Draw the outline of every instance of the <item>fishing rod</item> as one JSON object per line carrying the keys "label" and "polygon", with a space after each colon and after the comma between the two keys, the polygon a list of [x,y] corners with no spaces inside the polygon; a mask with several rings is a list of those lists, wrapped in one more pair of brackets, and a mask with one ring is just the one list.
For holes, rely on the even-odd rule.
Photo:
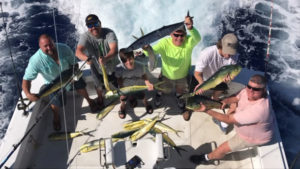
{"label": "fishing rod", "polygon": [[[4,15],[3,17],[2,15],[4,27],[6,38],[7,43],[9,50],[10,56],[12,63],[15,77],[17,81],[17,86],[18,92],[20,96],[20,99],[21,103],[17,105],[18,110],[24,110],[23,115],[27,115],[29,113],[26,110],[26,108],[31,104],[31,100],[27,105],[24,101],[29,99],[25,98],[27,99],[24,99],[21,92],[22,91],[19,83],[19,79],[17,74],[14,62],[12,54],[12,52],[9,40],[7,31],[6,26],[7,25],[4,19]],[[2,2],[0,2],[1,13],[3,14]]]}
{"label": "fishing rod", "polygon": [[[24,135],[21,139],[17,144],[13,145],[13,149],[7,156],[0,165],[0,168],[4,167],[3,166],[8,160],[11,156],[16,150],[24,140],[30,133],[38,123],[45,114],[46,113],[44,113],[46,109],[51,102],[51,99],[46,107],[45,105],[45,107],[41,112],[41,116],[38,117],[35,122]],[[71,83],[74,77],[78,75],[74,74],[73,74],[71,78],[66,82],[66,85],[61,88],[60,87],[60,91],[62,90]],[[84,66],[91,58],[89,57],[81,66],[79,69],[79,72]],[[56,95],[60,92],[58,92],[54,95]],[[54,98],[55,97],[51,98],[54,99]]]}

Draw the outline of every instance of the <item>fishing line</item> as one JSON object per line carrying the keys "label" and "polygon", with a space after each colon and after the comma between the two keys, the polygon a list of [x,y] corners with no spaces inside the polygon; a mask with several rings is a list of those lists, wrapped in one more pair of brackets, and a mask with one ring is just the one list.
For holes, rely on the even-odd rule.
{"label": "fishing line", "polygon": [[268,37],[267,46],[267,51],[265,61],[265,75],[266,77],[268,63],[270,58],[270,50],[271,38],[272,24],[273,10],[274,0],[271,1],[270,14],[269,29]]}
{"label": "fishing line", "polygon": [[[74,119],[73,123],[74,131],[76,128],[76,122],[77,120],[76,115],[76,111],[75,106],[76,108],[75,104],[76,106],[75,101],[75,94],[74,90],[73,90],[72,94],[73,96],[73,119],[74,117],[73,121]],[[79,0],[79,10],[78,10],[79,12],[79,16],[77,18],[77,23],[75,24],[79,25],[80,14],[80,10],[81,0]],[[74,146],[77,147],[78,147],[77,140],[74,140]],[[77,169],[77,157],[75,160],[75,166]],[[76,57],[74,57],[74,63],[76,63]],[[75,89],[75,85],[73,82],[73,89],[74,89]],[[75,70],[73,66],[73,68],[73,74],[76,72],[74,72]],[[75,47],[76,49],[76,46]]]}
{"label": "fishing line", "polygon": [[[6,27],[7,25],[4,19],[4,14],[2,18],[3,19],[4,29],[6,37],[6,41],[9,49],[9,52],[13,68],[14,72],[15,79],[17,80],[16,86],[17,84],[18,94],[20,95],[21,103],[17,105],[17,106],[19,110],[23,109],[24,110],[23,114],[26,115],[29,113],[26,111],[26,107],[28,107],[31,102],[30,102],[27,104],[26,105],[24,101],[25,99],[23,97],[21,92],[22,92],[19,82],[19,79],[17,74],[15,65],[10,44]],[[0,2],[1,12],[2,15],[3,13],[2,2]]]}
{"label": "fishing line", "polygon": [[[67,152],[69,152],[69,148],[67,128],[66,118],[65,107],[64,94],[63,90],[59,91],[61,92],[62,102],[62,107],[64,118],[65,138],[66,136],[66,146]],[[63,67],[62,69],[62,62],[60,60],[60,54],[58,46],[58,41],[56,25],[55,14],[55,10],[54,5],[53,5],[52,6],[52,13],[54,28],[55,33],[56,47],[58,58],[60,65],[60,70],[62,71]],[[60,73],[60,81],[62,85],[62,80],[61,71]],[[54,0],[52,1],[52,5],[53,4],[54,4]]]}

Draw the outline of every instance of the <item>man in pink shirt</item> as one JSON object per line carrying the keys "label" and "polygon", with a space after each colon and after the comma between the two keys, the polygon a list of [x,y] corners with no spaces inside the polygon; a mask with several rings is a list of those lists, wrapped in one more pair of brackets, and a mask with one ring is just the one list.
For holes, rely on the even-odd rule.
{"label": "man in pink shirt", "polygon": [[206,107],[201,103],[201,107],[198,111],[205,112],[210,115],[216,119],[224,122],[230,124],[234,124],[236,135],[227,141],[222,144],[212,152],[208,154],[196,155],[192,155],[190,158],[191,162],[198,164],[204,163],[210,160],[222,159],[227,153],[232,152],[246,148],[264,144],[269,142],[272,138],[273,132],[273,121],[274,119],[271,113],[270,114],[269,102],[266,91],[266,80],[264,76],[259,75],[255,75],[250,78],[246,88],[242,90],[235,96],[230,97],[223,100],[222,103],[223,103],[222,108],[223,108],[228,104],[232,104],[233,109],[231,113],[223,114],[216,112],[212,110],[206,110]]}

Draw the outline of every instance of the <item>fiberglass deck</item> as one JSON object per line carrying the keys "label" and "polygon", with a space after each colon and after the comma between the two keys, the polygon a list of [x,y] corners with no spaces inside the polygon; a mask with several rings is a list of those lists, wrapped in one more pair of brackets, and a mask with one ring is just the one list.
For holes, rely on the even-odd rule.
{"label": "fiberglass deck", "polygon": [[[163,96],[163,105],[159,108],[155,109],[154,113],[150,115],[145,113],[145,109],[142,105],[141,101],[138,102],[138,106],[133,110],[128,108],[128,113],[125,119],[118,118],[119,103],[102,121],[96,119],[97,113],[91,113],[86,101],[82,99],[79,95],[75,94],[75,101],[73,101],[73,94],[68,92],[68,101],[65,109],[66,115],[66,124],[67,130],[65,130],[65,124],[62,125],[62,131],[80,131],[85,129],[85,131],[93,131],[91,136],[86,135],[75,138],[68,141],[48,141],[48,135],[53,132],[52,125],[52,112],[46,118],[44,128],[44,134],[41,139],[36,145],[37,151],[36,158],[31,164],[31,168],[102,168],[100,165],[100,155],[99,150],[92,151],[87,153],[79,153],[79,147],[89,141],[102,138],[107,138],[111,135],[122,130],[124,123],[134,120],[153,117],[157,115],[161,117],[166,114],[164,123],[177,130],[181,130],[180,137],[173,133],[168,133],[169,137],[175,142],[177,146],[184,148],[186,152],[182,151],[180,157],[175,150],[171,149],[170,154],[165,161],[159,163],[159,168],[167,168],[171,167],[178,168],[253,168],[257,159],[257,154],[256,149],[247,149],[227,155],[224,160],[218,161],[212,164],[195,166],[194,164],[190,163],[188,159],[191,154],[210,152],[215,146],[220,144],[235,134],[231,127],[228,134],[224,134],[214,122],[210,116],[204,113],[198,112],[194,112],[189,122],[184,121],[173,96],[169,95]],[[153,148],[145,143],[147,139],[152,141],[150,133],[143,137],[143,141],[137,142],[137,151],[126,149],[128,142],[123,142],[124,147],[128,153],[123,153],[115,152],[114,156],[115,160],[115,167],[124,168],[124,164],[136,154],[140,156],[145,163],[141,168],[154,168],[152,154]],[[231,88],[231,93],[240,89],[243,86],[237,83],[232,83]],[[87,90],[94,99],[96,96],[93,90]],[[61,121],[64,122],[63,113],[61,113]],[[120,146],[120,143],[114,143],[114,147]],[[147,96],[151,99],[153,93]],[[92,89],[92,86],[88,86],[88,89]],[[166,150],[168,145],[164,145]]]}

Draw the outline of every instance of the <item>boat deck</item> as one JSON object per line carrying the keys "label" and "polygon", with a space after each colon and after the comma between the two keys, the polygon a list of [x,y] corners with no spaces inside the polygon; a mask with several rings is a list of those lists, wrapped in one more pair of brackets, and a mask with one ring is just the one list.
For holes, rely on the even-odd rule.
{"label": "boat deck", "polygon": [[[86,135],[74,138],[67,141],[50,141],[47,136],[54,132],[52,125],[52,112],[46,116],[44,122],[48,124],[44,126],[44,131],[40,139],[36,144],[37,152],[35,160],[31,164],[31,168],[102,168],[100,164],[100,151],[96,150],[85,153],[79,153],[80,146],[92,140],[103,138],[108,138],[113,134],[123,130],[123,124],[128,122],[146,118],[151,118],[157,115],[161,117],[165,115],[164,123],[177,130],[184,131],[179,133],[179,137],[173,133],[168,133],[169,137],[175,142],[177,146],[186,150],[181,152],[181,156],[174,150],[169,148],[164,144],[165,153],[166,159],[159,163],[159,168],[231,168],[254,168],[255,162],[258,160],[256,148],[252,149],[246,149],[239,152],[229,154],[222,160],[206,165],[201,165],[197,166],[189,162],[189,156],[193,154],[207,153],[234,135],[234,131],[230,126],[228,133],[224,134],[210,116],[201,112],[193,112],[190,121],[184,121],[177,106],[176,101],[172,95],[163,95],[163,103],[161,107],[154,110],[154,114],[148,115],[140,100],[137,107],[133,109],[127,107],[128,113],[125,119],[120,119],[118,116],[119,104],[101,121],[96,118],[97,113],[91,113],[86,101],[81,98],[78,94],[75,94],[75,101],[73,101],[73,95],[71,92],[67,94],[68,100],[65,110],[65,114],[66,120],[64,120],[63,112],[61,112],[61,122],[67,121],[62,126],[62,131],[92,131],[91,135]],[[154,168],[155,160],[152,156],[154,147],[148,142],[154,142],[151,135],[147,134],[134,146],[128,141],[123,141],[114,143],[114,158],[116,168],[125,168],[124,164],[136,154],[146,163],[140,168]],[[244,87],[241,84],[232,82],[229,93],[235,93]],[[87,90],[93,99],[96,96],[93,90]],[[149,93],[147,97],[151,100],[153,93]],[[88,89],[93,89],[92,84],[89,84]],[[126,149],[124,153],[119,149]]]}

